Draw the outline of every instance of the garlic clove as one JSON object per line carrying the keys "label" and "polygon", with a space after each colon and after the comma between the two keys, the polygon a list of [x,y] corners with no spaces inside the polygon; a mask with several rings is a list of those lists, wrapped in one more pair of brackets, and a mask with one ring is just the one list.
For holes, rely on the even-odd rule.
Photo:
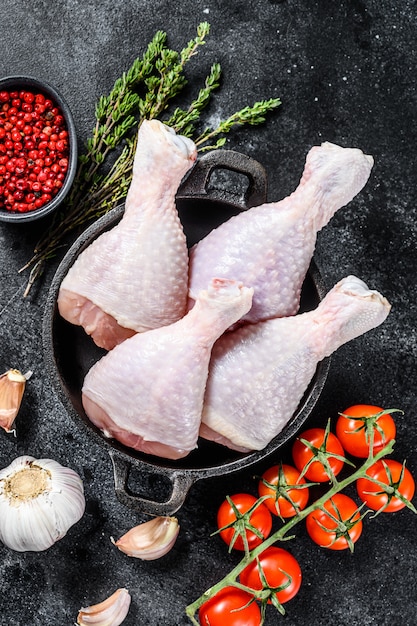
{"label": "garlic clove", "polygon": [[77,619],[78,626],[87,626],[91,625],[102,626],[119,626],[125,619],[129,610],[131,601],[131,597],[127,589],[123,588],[119,588],[109,597],[100,603],[95,605],[80,609]]}
{"label": "garlic clove", "polygon": [[50,459],[37,460],[27,455],[15,459],[8,467],[0,471],[0,540],[8,547],[18,552],[31,551],[41,551],[50,547],[65,535],[71,526],[80,520],[85,510],[85,501],[82,481],[76,472]]}
{"label": "garlic clove", "polygon": [[132,528],[117,541],[111,540],[117,548],[129,556],[146,560],[155,560],[165,555],[171,550],[175,543],[179,533],[179,528],[178,520],[174,517],[168,517],[160,516]]}
{"label": "garlic clove", "polygon": [[0,376],[0,427],[9,433],[14,431],[13,426],[16,417],[19,411],[27,380],[33,372],[22,374],[18,369],[10,369]]}

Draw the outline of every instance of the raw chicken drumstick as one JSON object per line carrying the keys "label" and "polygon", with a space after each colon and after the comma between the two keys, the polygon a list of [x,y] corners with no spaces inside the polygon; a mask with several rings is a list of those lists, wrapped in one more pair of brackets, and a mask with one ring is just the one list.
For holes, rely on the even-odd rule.
{"label": "raw chicken drumstick", "polygon": [[58,305],[61,316],[71,323],[82,326],[98,345],[108,350],[135,333],[170,324],[181,318],[186,311],[188,276],[188,253],[186,239],[175,207],[175,195],[182,178],[196,160],[196,147],[190,139],[175,134],[173,130],[156,120],[143,122],[138,133],[138,144],[134,160],[132,181],[127,195],[124,215],[120,223],[96,239],[78,258],[62,282],[58,298]]}
{"label": "raw chicken drumstick", "polygon": [[352,200],[367,182],[373,163],[373,158],[354,148],[342,148],[329,142],[311,149],[307,157],[304,172],[298,187],[290,196],[279,202],[265,204],[252,208],[233,217],[215,229],[193,247],[190,254],[190,295],[189,308],[193,307],[193,296],[200,291],[212,276],[232,278],[254,288],[253,304],[250,311],[243,319],[250,322],[276,317],[293,315],[298,311],[301,288],[315,248],[317,232],[326,225],[335,212]]}
{"label": "raw chicken drumstick", "polygon": [[98,361],[87,374],[82,391],[83,406],[89,419],[107,436],[115,438],[129,447],[151,454],[174,459],[186,456],[197,444],[211,349],[216,339],[232,324],[248,311],[251,305],[253,290],[245,287],[235,281],[213,278],[207,290],[201,292],[192,310],[178,322],[128,338]]}
{"label": "raw chicken drumstick", "polygon": [[246,451],[264,448],[282,429],[294,413],[316,370],[318,362],[349,341],[382,323],[389,313],[390,305],[377,291],[369,290],[364,282],[353,276],[349,276],[338,283],[326,296],[315,310],[291,317],[270,320],[243,326],[222,336],[213,348],[205,397],[200,435],[241,451]]}

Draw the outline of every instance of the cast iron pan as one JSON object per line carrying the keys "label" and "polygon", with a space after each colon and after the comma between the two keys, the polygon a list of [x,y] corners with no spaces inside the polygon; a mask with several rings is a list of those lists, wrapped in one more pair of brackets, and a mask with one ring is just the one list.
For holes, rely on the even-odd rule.
{"label": "cast iron pan", "polygon": [[[314,377],[293,417],[281,432],[262,450],[246,454],[238,453],[206,440],[200,440],[198,447],[184,459],[173,461],[140,453],[104,436],[88,419],[82,407],[81,390],[85,374],[105,352],[96,346],[84,330],[65,321],[59,315],[56,303],[60,284],[77,257],[95,238],[115,225],[122,218],[124,206],[120,205],[98,220],[81,235],[70,249],[57,269],[49,291],[43,324],[44,353],[48,371],[64,405],[78,426],[84,429],[86,436],[95,438],[109,453],[113,463],[116,494],[120,501],[138,511],[158,515],[172,515],[181,507],[191,486],[198,480],[230,473],[247,467],[271,454],[296,434],[311,412],[321,392],[327,376],[330,360],[326,359],[319,364]],[[177,193],[177,207],[190,246],[233,215],[265,201],[267,188],[265,171],[258,162],[238,152],[218,150],[209,153],[199,159]],[[301,311],[315,308],[326,293],[319,272],[313,261],[303,285],[301,304]],[[248,182],[247,188],[241,196],[209,187],[215,169],[241,173]],[[129,477],[132,469],[139,471],[145,482],[162,480],[168,483],[169,495],[157,501],[128,486]]]}

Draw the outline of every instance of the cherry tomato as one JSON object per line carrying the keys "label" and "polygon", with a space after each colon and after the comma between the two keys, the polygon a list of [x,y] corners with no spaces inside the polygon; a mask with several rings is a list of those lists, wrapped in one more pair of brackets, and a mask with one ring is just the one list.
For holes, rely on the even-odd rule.
{"label": "cherry tomato", "polygon": [[[371,430],[373,429],[374,436],[373,451],[375,453],[382,449],[388,442],[395,438],[396,432],[396,428],[395,423],[391,415],[378,406],[361,404],[352,406],[343,411],[336,423],[336,434],[344,449],[351,454],[357,457],[366,458],[369,453],[369,431],[366,425],[368,423]],[[380,417],[376,418],[379,413]]]}
{"label": "cherry tomato", "polygon": [[[282,604],[293,598],[298,592],[301,586],[302,576],[301,570],[297,560],[288,552],[281,548],[272,546],[264,550],[259,556],[259,560],[253,560],[249,564],[240,574],[240,583],[255,590],[260,590],[264,587],[261,581],[260,569],[261,569],[270,588],[276,589],[284,585],[290,580],[290,585],[275,593],[278,601]],[[268,603],[272,602],[269,598]]]}
{"label": "cherry tomato", "polygon": [[390,459],[385,460],[380,460],[373,464],[366,472],[369,476],[387,485],[391,485],[393,493],[387,494],[383,487],[365,478],[359,478],[356,484],[359,497],[365,502],[367,506],[374,510],[382,510],[385,512],[395,512],[408,505],[399,496],[400,495],[409,501],[413,498],[415,490],[415,482],[411,473],[407,468],[397,461]]}
{"label": "cherry tomato", "polygon": [[[268,496],[268,499],[264,500],[265,506],[274,514],[284,518],[288,518],[295,515],[306,507],[309,497],[309,490],[307,486],[304,478],[300,476],[300,472],[292,466],[285,464],[281,464],[280,466],[276,465],[268,469],[262,476],[258,486],[258,492],[261,497]],[[289,488],[294,485],[296,488]]]}
{"label": "cherry tomato", "polygon": [[[269,536],[272,526],[272,517],[267,507],[262,503],[255,505],[259,500],[250,494],[240,493],[229,497],[237,511],[237,516],[233,507],[226,498],[220,506],[217,515],[217,524],[219,529],[219,533],[222,538],[230,547],[239,550],[245,550],[245,546],[243,536],[246,534],[249,551],[258,545]],[[246,527],[248,523],[257,531],[254,532]],[[254,507],[252,513],[247,513]],[[256,532],[261,535],[257,536]]]}
{"label": "cherry tomato", "polygon": [[232,586],[229,586],[224,588],[202,605],[199,610],[199,621],[202,626],[260,626],[261,622],[261,612],[258,604],[254,601],[248,604],[253,596],[242,590]]}
{"label": "cherry tomato", "polygon": [[[310,513],[306,519],[306,528],[309,535],[314,542],[321,546],[334,550],[340,550],[348,548],[353,549],[353,545],[358,539],[362,532],[363,526],[360,512],[354,500],[342,493],[337,493],[323,505],[325,511],[318,509]],[[341,521],[345,527],[344,531],[338,529],[338,523],[334,518]]]}
{"label": "cherry tomato", "polygon": [[[331,454],[326,458],[335,477],[343,469],[344,461],[339,457],[343,457],[344,453],[343,447],[337,437],[327,429],[317,428],[312,428],[305,431],[295,440],[292,450],[292,454],[294,462],[298,470],[308,479],[314,482],[325,482],[329,481],[330,477],[323,463],[318,460],[311,461],[315,456],[311,448],[318,450],[318,449]],[[308,463],[310,463],[307,469],[303,472]],[[305,440],[309,445],[308,445],[301,440]]]}

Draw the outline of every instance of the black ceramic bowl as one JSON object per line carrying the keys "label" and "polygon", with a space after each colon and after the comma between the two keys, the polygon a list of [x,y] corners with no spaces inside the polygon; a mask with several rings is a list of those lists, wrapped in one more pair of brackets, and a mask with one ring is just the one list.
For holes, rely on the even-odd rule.
{"label": "black ceramic bowl", "polygon": [[63,184],[57,194],[48,202],[42,206],[26,212],[14,212],[0,207],[0,221],[14,223],[29,222],[42,218],[56,210],[66,197],[72,185],[76,171],[78,151],[77,150],[77,136],[72,114],[67,104],[64,99],[55,88],[45,82],[32,77],[20,76],[11,76],[0,79],[0,91],[28,91],[42,94],[53,102],[60,110],[64,118],[66,129],[68,133],[68,143],[69,149],[68,162],[68,166]]}

